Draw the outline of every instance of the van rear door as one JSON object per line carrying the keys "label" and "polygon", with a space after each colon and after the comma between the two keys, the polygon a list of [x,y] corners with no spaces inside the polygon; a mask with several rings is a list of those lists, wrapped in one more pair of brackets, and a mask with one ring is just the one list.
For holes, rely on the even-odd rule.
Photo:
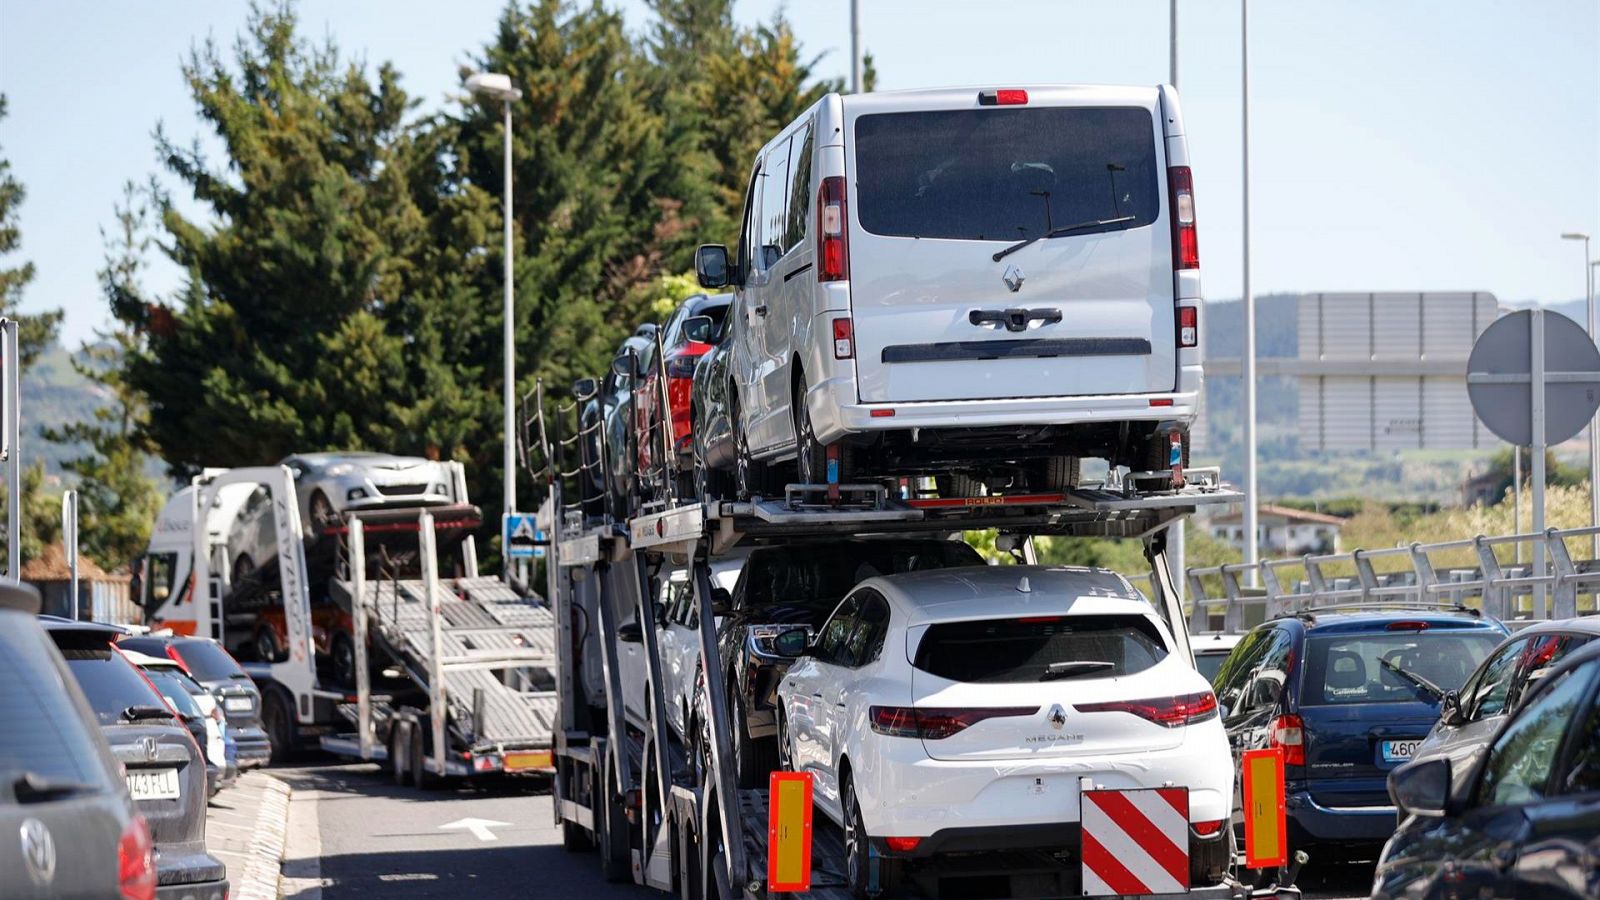
{"label": "van rear door", "polygon": [[[1168,210],[1166,164],[1159,95],[1155,89],[1057,88],[1003,93],[1003,105],[972,91],[846,98],[846,163],[851,185],[850,277],[860,401],[901,402],[1169,392],[1176,388],[1173,240]],[[1035,242],[993,258],[1021,240]]]}

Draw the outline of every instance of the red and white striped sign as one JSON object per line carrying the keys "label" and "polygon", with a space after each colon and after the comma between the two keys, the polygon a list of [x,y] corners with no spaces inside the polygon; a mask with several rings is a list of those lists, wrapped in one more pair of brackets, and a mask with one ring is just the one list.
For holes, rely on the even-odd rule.
{"label": "red and white striped sign", "polygon": [[1083,791],[1079,817],[1082,831],[1082,891],[1085,896],[1105,896],[1180,893],[1189,890],[1188,790],[1183,788]]}

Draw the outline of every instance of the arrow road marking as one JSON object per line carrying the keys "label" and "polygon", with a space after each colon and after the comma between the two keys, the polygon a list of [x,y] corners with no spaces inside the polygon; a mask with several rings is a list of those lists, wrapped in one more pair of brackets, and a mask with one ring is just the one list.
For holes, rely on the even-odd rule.
{"label": "arrow road marking", "polygon": [[496,841],[500,839],[490,829],[494,827],[510,827],[511,823],[485,819],[468,817],[438,827],[442,830],[464,830],[469,831],[481,841]]}

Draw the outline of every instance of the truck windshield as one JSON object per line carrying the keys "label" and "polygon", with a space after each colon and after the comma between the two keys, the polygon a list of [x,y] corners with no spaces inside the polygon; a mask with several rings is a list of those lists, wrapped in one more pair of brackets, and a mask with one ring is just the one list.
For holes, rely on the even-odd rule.
{"label": "truck windshield", "polygon": [[854,126],[858,219],[865,230],[878,235],[967,240],[1012,241],[1041,237],[1062,226],[1104,220],[1106,224],[1074,232],[1086,234],[1135,228],[1153,223],[1159,215],[1159,188],[1153,119],[1146,109],[1114,107],[1011,107],[991,109],[872,114],[860,117]]}

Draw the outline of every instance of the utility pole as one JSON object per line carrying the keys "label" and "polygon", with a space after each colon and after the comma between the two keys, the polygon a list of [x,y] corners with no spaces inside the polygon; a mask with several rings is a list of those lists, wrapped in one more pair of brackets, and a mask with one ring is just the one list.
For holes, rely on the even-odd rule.
{"label": "utility pole", "polygon": [[[1588,436],[1589,488],[1591,512],[1591,527],[1600,526],[1600,431],[1597,427],[1597,419],[1591,418]],[[1597,335],[1595,298],[1590,251],[1590,234],[1579,232],[1568,232],[1561,235],[1561,239],[1582,241],[1585,261],[1587,330],[1590,340],[1594,341]],[[1600,535],[1593,535],[1591,539],[1591,560],[1600,557]]]}
{"label": "utility pole", "polygon": [[[1168,551],[1167,555],[1173,582],[1180,604],[1184,601],[1187,589],[1186,566],[1186,519],[1179,518],[1169,529]],[[1179,81],[1178,62],[1178,0],[1169,0],[1169,82],[1176,90]]]}
{"label": "utility pole", "polygon": [[859,93],[863,91],[864,64],[860,38],[860,0],[850,0],[850,26],[851,68],[851,93]]}
{"label": "utility pole", "polygon": [[[1243,257],[1242,302],[1245,328],[1243,358],[1244,423],[1245,507],[1243,513],[1243,524],[1246,538],[1244,561],[1253,567],[1259,560],[1258,532],[1257,416],[1255,304],[1251,286],[1250,231],[1250,163],[1248,17],[1249,0],[1241,0],[1241,34],[1242,174],[1242,237]],[[1257,581],[1257,571],[1253,568],[1247,573],[1252,587]]]}

